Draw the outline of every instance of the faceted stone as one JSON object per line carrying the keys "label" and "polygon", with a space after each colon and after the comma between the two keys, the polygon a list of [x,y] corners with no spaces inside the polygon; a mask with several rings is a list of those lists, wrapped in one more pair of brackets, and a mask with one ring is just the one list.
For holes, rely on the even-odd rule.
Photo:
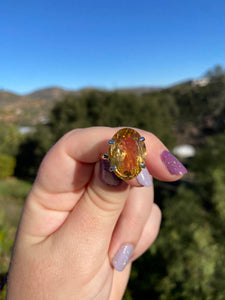
{"label": "faceted stone", "polygon": [[110,165],[112,167],[114,167],[113,172],[120,178],[124,180],[129,180],[136,177],[141,171],[145,162],[146,156],[146,147],[144,142],[139,133],[133,129],[129,128],[124,128],[115,133],[111,140],[115,143],[110,143],[108,153]]}

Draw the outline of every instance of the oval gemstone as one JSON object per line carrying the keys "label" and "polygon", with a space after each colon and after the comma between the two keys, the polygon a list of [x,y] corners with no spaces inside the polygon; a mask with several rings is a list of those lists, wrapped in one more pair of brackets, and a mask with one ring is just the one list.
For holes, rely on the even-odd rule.
{"label": "oval gemstone", "polygon": [[115,133],[115,134],[112,138],[110,144],[108,153],[110,165],[116,175],[120,178],[124,180],[129,180],[136,177],[141,171],[145,162],[146,158],[146,147],[144,142],[140,135],[136,130],[129,128],[124,128]]}

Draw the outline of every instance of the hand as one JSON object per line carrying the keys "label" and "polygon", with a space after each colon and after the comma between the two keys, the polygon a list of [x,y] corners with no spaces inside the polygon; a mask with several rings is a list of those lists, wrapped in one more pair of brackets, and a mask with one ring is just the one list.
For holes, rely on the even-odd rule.
{"label": "hand", "polygon": [[[161,180],[172,181],[179,179],[185,172],[184,167],[180,173],[167,167],[166,148],[153,134],[139,130],[138,131],[145,139],[147,149],[146,172],[143,179],[146,186],[140,187],[140,182],[136,179],[126,182],[113,179],[114,173],[109,173],[104,167],[106,162],[100,159],[102,154],[108,152],[108,141],[118,129],[102,127],[96,128],[78,129],[70,132],[63,137],[52,147],[43,160],[33,186],[26,200],[14,248],[8,279],[8,299],[33,299],[121,299],[126,287],[130,275],[131,262],[140,256],[154,241],[159,231],[161,216],[161,212],[157,205],[153,203],[153,186],[149,186],[151,181],[151,175]],[[125,259],[121,249],[126,245],[128,252],[127,258],[128,262],[125,269],[120,260],[116,266],[116,260]],[[123,273],[118,271],[124,268]]]}

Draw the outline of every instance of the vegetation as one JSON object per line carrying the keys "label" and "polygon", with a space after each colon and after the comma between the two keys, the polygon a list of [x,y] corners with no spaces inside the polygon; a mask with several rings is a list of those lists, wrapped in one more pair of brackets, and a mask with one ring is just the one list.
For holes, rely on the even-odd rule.
{"label": "vegetation", "polygon": [[0,155],[0,179],[2,179],[13,175],[14,174],[14,170],[16,162],[15,158],[7,155],[1,154]]}
{"label": "vegetation", "polygon": [[21,208],[26,195],[30,187],[28,181],[32,181],[42,158],[52,144],[68,131],[74,128],[92,126],[131,126],[138,127],[151,131],[162,139],[165,144],[172,149],[176,144],[188,143],[193,145],[196,150],[196,157],[186,159],[182,162],[188,167],[189,173],[184,179],[176,183],[167,183],[155,182],[155,198],[162,210],[163,216],[162,226],[158,240],[141,258],[134,263],[130,281],[124,299],[128,300],[137,299],[212,299],[220,300],[224,299],[225,264],[225,244],[224,240],[225,226],[225,155],[225,73],[221,67],[217,67],[206,74],[209,80],[208,84],[202,86],[188,82],[163,90],[140,94],[125,92],[110,92],[93,90],[75,94],[66,95],[63,100],[55,103],[48,117],[48,123],[38,125],[35,132],[22,138],[15,134],[18,139],[13,139],[9,129],[0,134],[0,159],[2,154],[15,157],[17,163],[15,171],[15,176],[27,182],[12,178],[0,180],[0,273],[6,273],[8,265],[10,252]]}
{"label": "vegetation", "polygon": [[[21,180],[14,178],[8,178],[0,181],[0,288],[3,283],[9,266],[10,256],[16,232],[17,227],[21,213],[23,204],[27,194],[31,186],[30,184]],[[4,292],[0,293],[0,300],[5,298],[5,289]]]}

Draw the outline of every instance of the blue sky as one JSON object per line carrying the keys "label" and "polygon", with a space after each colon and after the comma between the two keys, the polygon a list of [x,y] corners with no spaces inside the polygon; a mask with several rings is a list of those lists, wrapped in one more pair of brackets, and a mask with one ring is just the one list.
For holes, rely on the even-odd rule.
{"label": "blue sky", "polygon": [[138,0],[116,0],[112,1],[92,0],[8,0],[0,2],[0,89],[8,90],[23,94],[42,87],[58,86],[70,89],[77,89],[87,86],[113,89],[112,88],[139,86],[166,86],[186,79],[200,77],[209,69],[218,64],[225,66],[225,0],[208,1],[196,0]]}

